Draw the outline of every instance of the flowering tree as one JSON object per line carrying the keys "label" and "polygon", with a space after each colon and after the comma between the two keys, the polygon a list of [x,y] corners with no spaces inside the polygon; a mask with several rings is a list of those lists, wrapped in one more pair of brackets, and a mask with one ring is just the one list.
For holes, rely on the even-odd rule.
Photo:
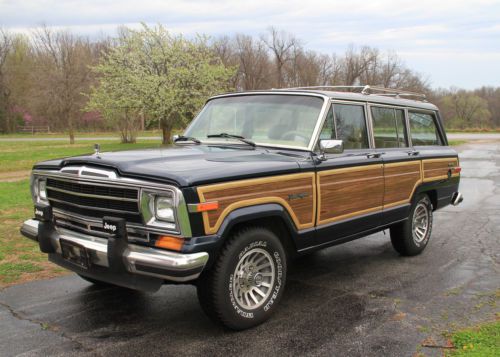
{"label": "flowering tree", "polygon": [[184,126],[209,96],[219,92],[228,90],[229,79],[235,74],[236,69],[225,67],[209,45],[207,37],[199,36],[189,40],[180,35],[171,34],[163,26],[149,27],[143,24],[141,29],[137,30],[126,28],[122,29],[117,45],[112,48],[99,65],[93,67],[99,78],[99,86],[92,90],[88,109],[95,109],[101,111],[104,117],[110,120],[125,120],[137,117],[139,113],[143,113],[148,123],[159,123],[163,133],[163,144],[170,143],[172,130],[177,126]]}

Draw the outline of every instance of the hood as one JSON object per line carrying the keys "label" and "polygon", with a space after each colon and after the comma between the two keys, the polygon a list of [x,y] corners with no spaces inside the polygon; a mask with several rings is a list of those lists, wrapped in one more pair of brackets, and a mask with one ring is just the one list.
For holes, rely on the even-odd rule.
{"label": "hood", "polygon": [[301,170],[298,162],[310,159],[310,153],[302,151],[281,150],[262,148],[249,148],[245,146],[230,146],[184,145],[182,146],[156,149],[136,150],[113,152],[104,152],[97,155],[86,155],[47,161],[36,164],[33,169],[58,169],[71,165],[88,165],[115,169],[120,176],[133,178],[150,179],[177,185],[182,187],[230,180],[297,172]]}

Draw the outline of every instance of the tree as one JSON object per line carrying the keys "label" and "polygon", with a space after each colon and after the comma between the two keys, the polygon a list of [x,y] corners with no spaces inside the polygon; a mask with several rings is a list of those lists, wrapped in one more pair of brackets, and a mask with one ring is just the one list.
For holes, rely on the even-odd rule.
{"label": "tree", "polygon": [[66,31],[55,32],[46,27],[42,27],[33,33],[33,46],[36,69],[33,74],[33,96],[37,110],[41,114],[62,124],[68,131],[71,145],[73,144],[76,123],[83,114],[81,110],[86,100],[84,93],[88,93],[91,82],[91,73],[90,66],[96,58],[95,49],[88,39],[76,36]]}
{"label": "tree", "polygon": [[7,59],[12,49],[12,40],[11,36],[7,32],[0,28],[0,126],[0,130],[8,132],[11,131],[11,124],[9,120],[9,103],[11,91],[7,84],[7,80],[6,65]]}
{"label": "tree", "polygon": [[[172,130],[176,127],[185,125],[209,96],[229,89],[228,82],[235,72],[235,68],[226,68],[210,46],[206,37],[197,36],[192,40],[187,40],[181,35],[170,34],[162,25],[151,27],[143,24],[141,29],[137,30],[123,28],[117,44],[105,55],[102,64],[93,68],[100,74],[100,85],[104,85],[103,91],[112,90],[119,94],[109,96],[107,105],[111,108],[134,108],[142,110],[148,123],[159,123],[162,130],[164,144],[170,143]],[[107,83],[114,83],[107,90]],[[91,94],[91,98],[99,92],[95,91]],[[119,99],[119,95],[124,95],[125,99]]]}
{"label": "tree", "polygon": [[484,99],[478,96],[463,90],[453,90],[452,92],[441,99],[441,108],[444,114],[447,118],[447,124],[452,127],[464,129],[465,128],[482,128],[490,126],[491,122],[491,114],[488,108],[488,102]]}

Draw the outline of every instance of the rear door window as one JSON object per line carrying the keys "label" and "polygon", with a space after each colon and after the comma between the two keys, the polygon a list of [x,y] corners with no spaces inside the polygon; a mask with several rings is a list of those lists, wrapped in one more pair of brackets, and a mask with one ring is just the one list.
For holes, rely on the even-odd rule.
{"label": "rear door window", "polygon": [[409,118],[410,128],[412,143],[415,146],[442,145],[442,142],[440,138],[439,132],[436,125],[435,116],[432,114],[409,111]]}
{"label": "rear door window", "polygon": [[404,111],[400,109],[385,107],[371,107],[372,120],[375,143],[375,148],[389,148],[408,147],[408,141],[405,122]]}
{"label": "rear door window", "polygon": [[369,147],[366,123],[364,106],[360,105],[340,104],[334,104],[334,129],[336,132],[336,138],[342,140],[345,149],[363,149]]}

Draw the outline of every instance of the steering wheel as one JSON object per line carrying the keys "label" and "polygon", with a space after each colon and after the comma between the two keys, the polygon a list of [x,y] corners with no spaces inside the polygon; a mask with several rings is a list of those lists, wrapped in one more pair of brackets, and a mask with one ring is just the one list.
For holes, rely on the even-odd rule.
{"label": "steering wheel", "polygon": [[281,139],[284,140],[288,140],[292,141],[296,139],[296,137],[297,137],[303,141],[304,143],[308,143],[310,139],[298,131],[291,130],[293,131],[288,131],[281,135]]}

